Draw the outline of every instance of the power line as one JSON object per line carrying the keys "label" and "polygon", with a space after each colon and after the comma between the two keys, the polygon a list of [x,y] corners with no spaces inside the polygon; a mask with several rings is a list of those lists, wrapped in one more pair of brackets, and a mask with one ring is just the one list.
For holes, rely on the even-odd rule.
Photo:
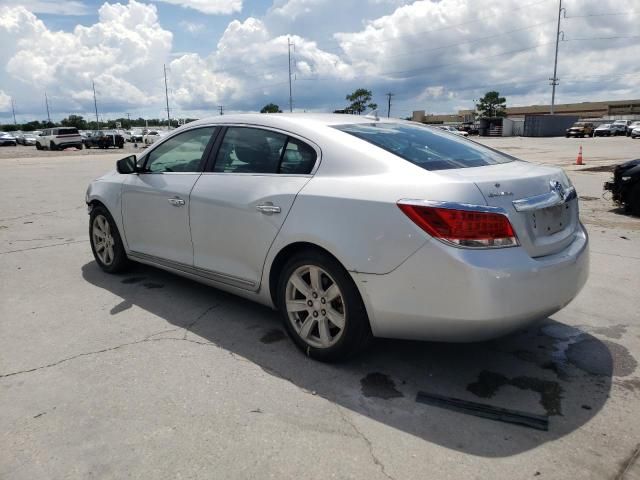
{"label": "power line", "polygon": [[168,129],[172,128],[171,127],[170,112],[169,106],[168,91],[167,79],[166,70],[166,64],[163,65],[164,75],[165,90],[166,102],[166,107],[168,123]]}
{"label": "power line", "polygon": [[17,127],[17,124],[15,112],[15,101],[12,95],[11,100],[12,111],[14,123]]}
{"label": "power line", "polygon": [[100,124],[98,116],[97,102],[96,97],[95,83],[96,82],[92,81],[93,92],[94,102],[95,111],[96,119],[97,129],[100,129]]}
{"label": "power line", "polygon": [[290,112],[294,111],[293,110],[293,106],[292,85],[291,60],[291,46],[293,45],[290,41],[289,37],[287,37],[288,53],[288,70],[289,92],[289,102]]}
{"label": "power line", "polygon": [[561,31],[560,32],[560,27],[563,9],[566,17],[566,10],[562,6],[562,0],[559,0],[559,4],[557,24],[557,29],[555,47],[554,67],[553,72],[553,77],[550,79],[552,87],[552,94],[550,110],[550,114],[554,115],[555,95],[556,87],[558,84],[557,72],[558,54]]}
{"label": "power line", "polygon": [[396,94],[389,92],[385,94],[387,96],[388,100],[388,111],[387,118],[391,117],[390,116],[391,104],[391,98]]}

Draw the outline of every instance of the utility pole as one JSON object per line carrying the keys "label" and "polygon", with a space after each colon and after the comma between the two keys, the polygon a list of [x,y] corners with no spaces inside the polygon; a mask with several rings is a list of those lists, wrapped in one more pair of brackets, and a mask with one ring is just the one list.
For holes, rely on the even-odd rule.
{"label": "utility pole", "polygon": [[388,98],[388,112],[387,116],[388,118],[390,117],[391,101],[391,97],[395,95],[394,93],[389,92],[385,94]]}
{"label": "utility pole", "polygon": [[166,70],[166,65],[167,64],[163,65],[164,71],[165,90],[166,100],[166,106],[168,122],[168,131],[171,127],[170,112],[169,106],[168,93],[167,79]]}
{"label": "utility pole", "polygon": [[96,119],[96,124],[98,131],[100,128],[100,124],[98,116],[97,102],[96,95],[95,87],[95,83],[96,82],[92,81],[93,94],[94,98],[94,104]]}
{"label": "utility pole", "polygon": [[13,97],[11,97],[11,103],[13,116],[14,124],[17,128],[17,123],[15,113],[15,102]]}
{"label": "utility pole", "polygon": [[557,30],[555,52],[554,65],[553,78],[550,78],[551,83],[552,87],[552,97],[551,101],[550,114],[554,115],[555,96],[556,86],[559,84],[557,76],[557,71],[558,55],[560,36],[562,32],[560,31],[560,27],[562,12],[564,10],[566,18],[566,10],[562,6],[562,0],[559,0],[558,18],[557,25]]}
{"label": "utility pole", "polygon": [[51,123],[49,107],[47,94],[45,90],[45,101],[47,113],[48,122],[49,124]]}
{"label": "utility pole", "polygon": [[221,116],[224,115],[224,106],[222,105],[218,105],[219,111],[219,113]]}
{"label": "utility pole", "polygon": [[294,111],[293,110],[292,84],[291,61],[291,48],[294,44],[290,42],[289,36],[287,39],[288,45],[288,64],[289,86],[289,100],[290,112]]}

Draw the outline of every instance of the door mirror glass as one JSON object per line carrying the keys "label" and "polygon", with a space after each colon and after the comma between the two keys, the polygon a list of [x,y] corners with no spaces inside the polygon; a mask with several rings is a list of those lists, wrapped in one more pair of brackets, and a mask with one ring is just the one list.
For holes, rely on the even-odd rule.
{"label": "door mirror glass", "polygon": [[117,161],[117,172],[121,174],[131,174],[137,172],[136,163],[136,158],[135,154],[130,156],[126,157]]}

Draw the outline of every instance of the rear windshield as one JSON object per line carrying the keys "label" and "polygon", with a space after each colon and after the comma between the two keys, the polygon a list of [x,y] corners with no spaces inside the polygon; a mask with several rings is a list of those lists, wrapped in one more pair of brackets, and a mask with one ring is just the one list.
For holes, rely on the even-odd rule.
{"label": "rear windshield", "polygon": [[454,134],[444,132],[440,129],[434,129],[417,125],[389,123],[373,123],[369,124],[354,124],[334,126],[339,130],[366,141],[398,156],[426,170],[440,170],[475,167],[512,162],[514,158],[500,153]]}
{"label": "rear windshield", "polygon": [[78,134],[78,129],[76,128],[59,128],[58,130],[58,134],[61,135]]}

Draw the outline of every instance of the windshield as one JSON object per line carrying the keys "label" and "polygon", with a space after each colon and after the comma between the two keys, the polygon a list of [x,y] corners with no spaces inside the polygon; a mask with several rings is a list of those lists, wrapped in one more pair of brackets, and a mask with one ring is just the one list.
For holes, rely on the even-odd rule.
{"label": "windshield", "polygon": [[359,124],[339,125],[334,128],[366,141],[418,166],[427,170],[438,170],[477,167],[512,162],[513,158],[458,136],[454,136],[443,132],[438,129],[408,124],[384,123],[372,123],[370,124]]}

